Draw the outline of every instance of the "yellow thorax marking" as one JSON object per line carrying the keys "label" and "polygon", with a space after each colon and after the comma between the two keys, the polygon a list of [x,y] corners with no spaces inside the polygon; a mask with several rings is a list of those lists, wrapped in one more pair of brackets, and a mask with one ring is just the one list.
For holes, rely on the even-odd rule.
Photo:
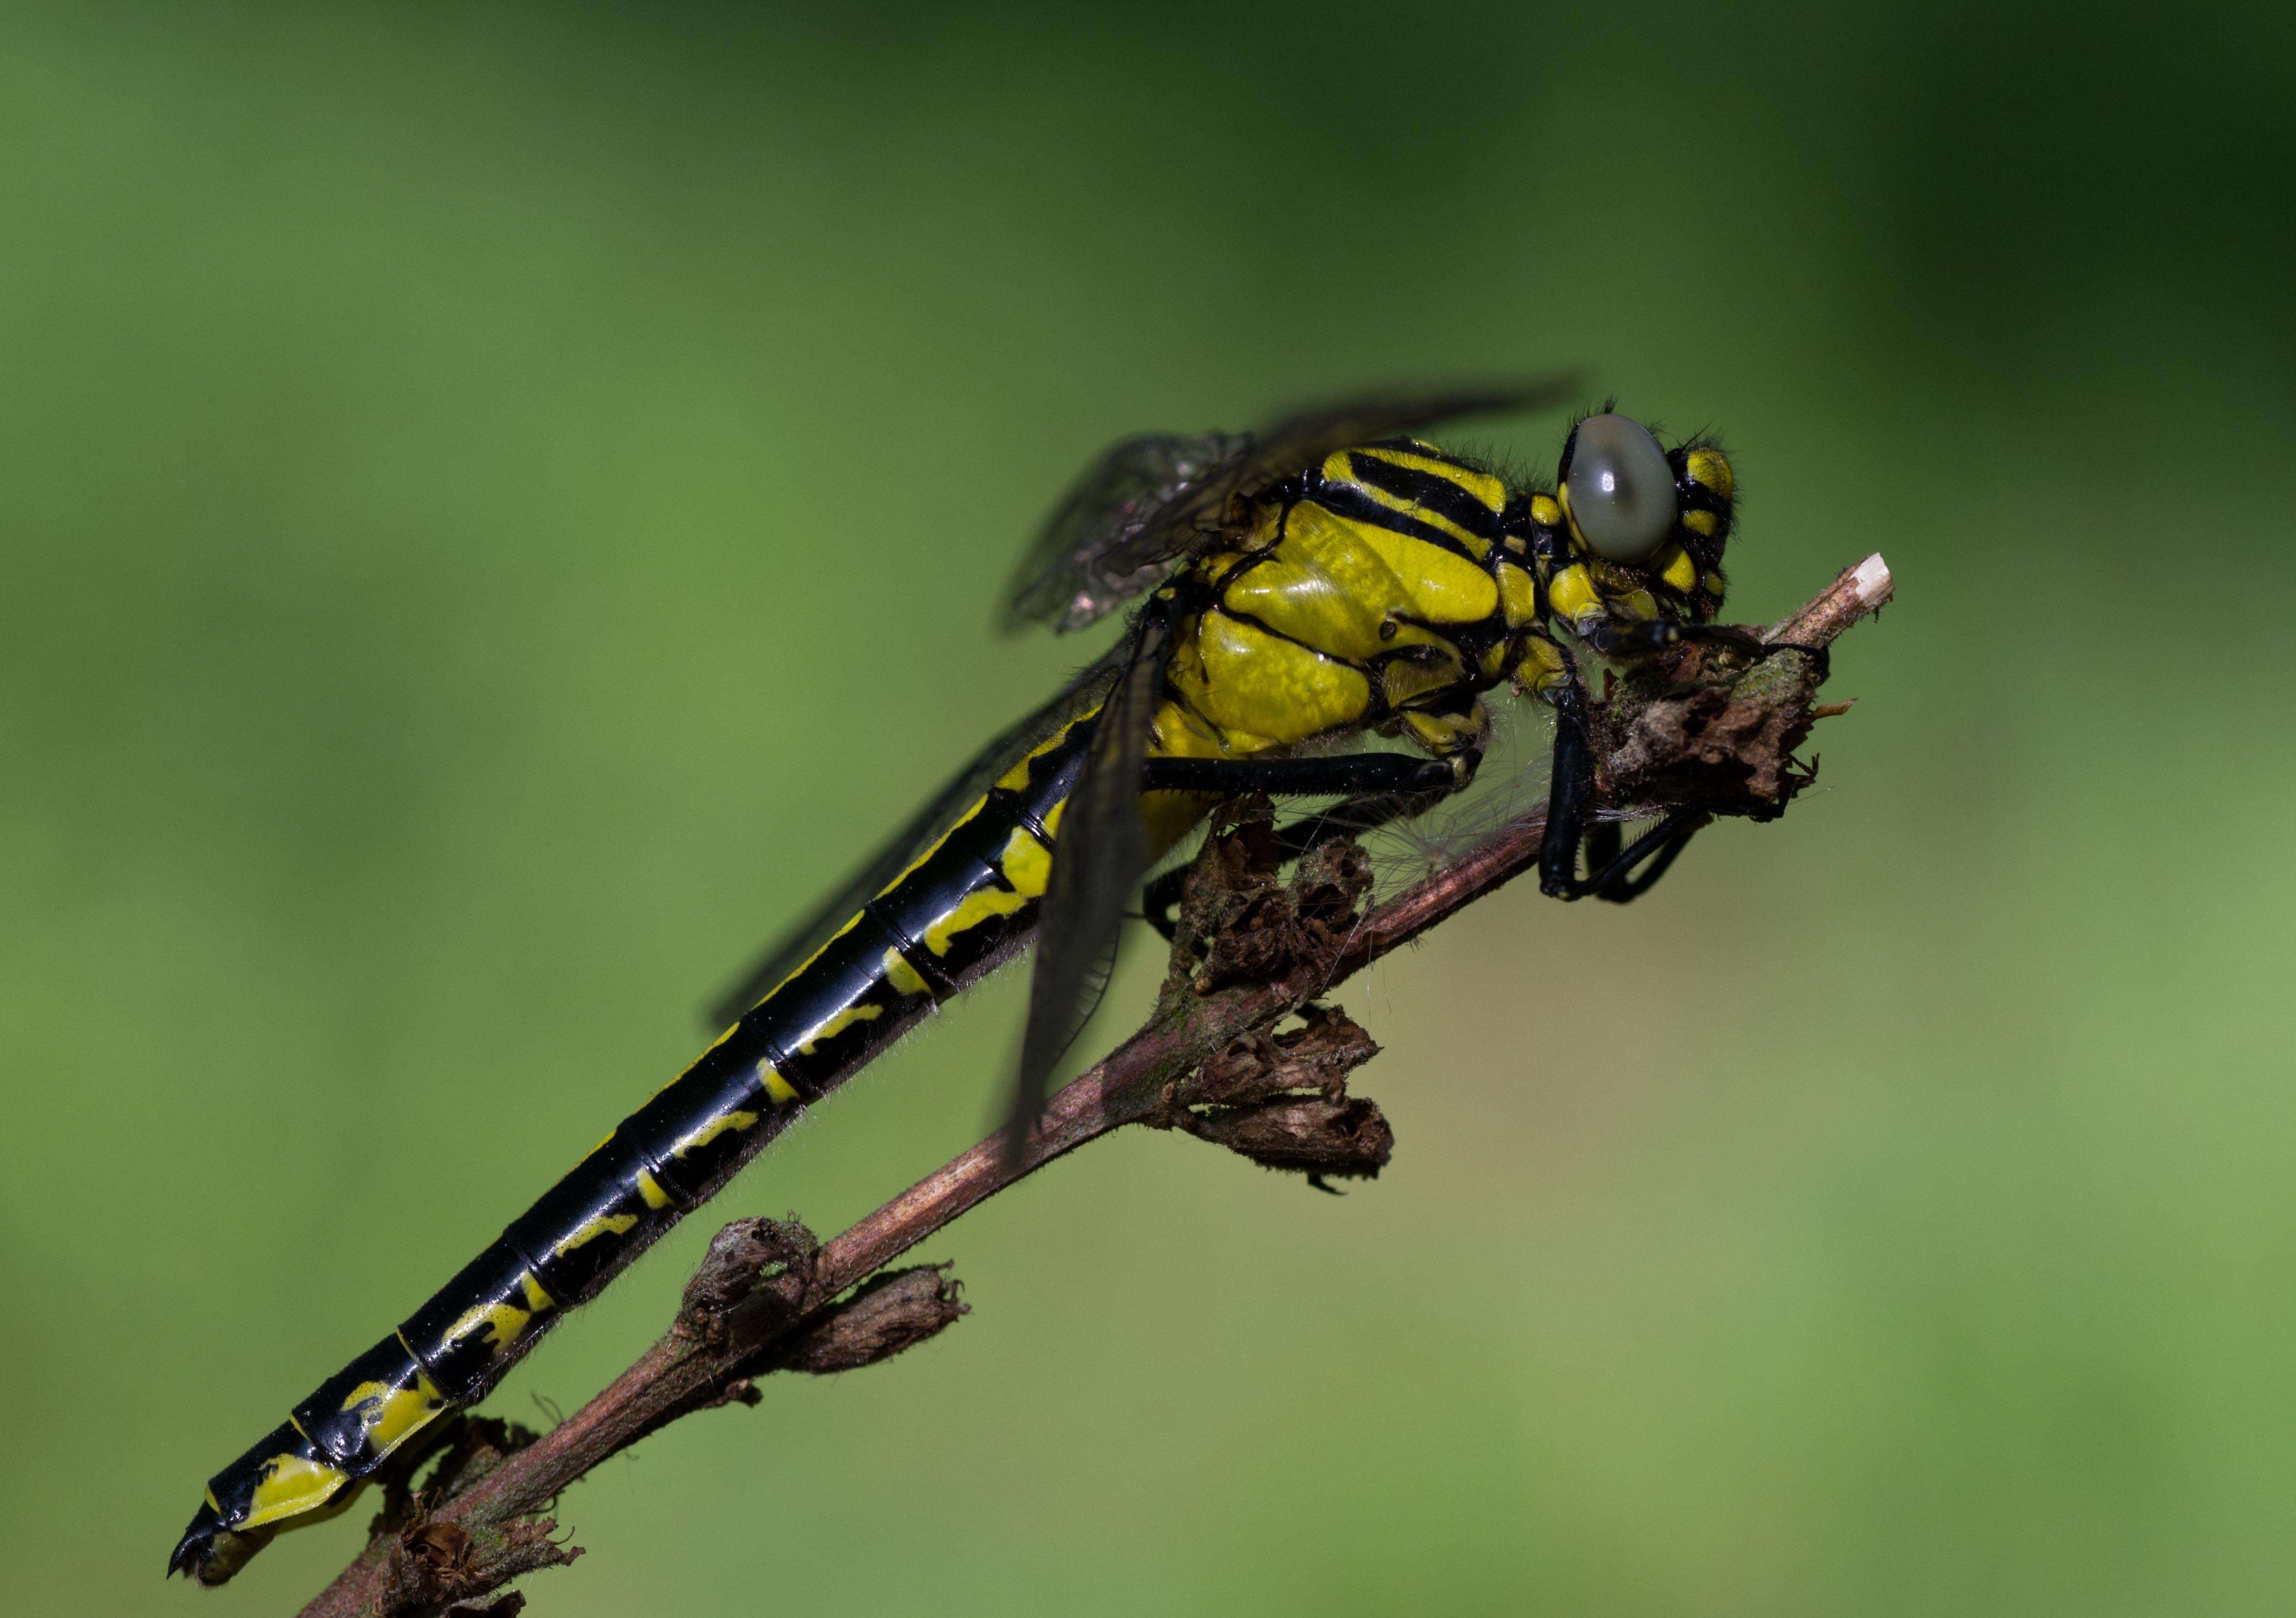
{"label": "yellow thorax marking", "polygon": [[1453,690],[1463,682],[1464,670],[1456,653],[1439,665],[1425,665],[1414,661],[1397,660],[1382,665],[1381,671],[1382,689],[1390,707],[1400,709],[1433,694]]}
{"label": "yellow thorax marking", "polygon": [[1369,704],[1370,686],[1360,669],[1270,634],[1250,621],[1215,611],[1205,615],[1193,641],[1199,656],[1172,669],[1173,685],[1200,714],[1230,734],[1240,732],[1290,743],[1359,719]]}
{"label": "yellow thorax marking", "polygon": [[1417,616],[1435,623],[1470,623],[1488,617],[1496,608],[1496,586],[1490,574],[1476,563],[1425,540],[1374,524],[1339,518],[1388,565],[1408,595]]}
{"label": "yellow thorax marking", "polygon": [[1382,489],[1356,474],[1352,457],[1362,456],[1438,476],[1463,489],[1496,513],[1504,507],[1505,489],[1499,480],[1426,456],[1386,448],[1341,451],[1328,457],[1322,470],[1326,480],[1345,484],[1385,508],[1406,515],[1462,542],[1480,559],[1488,554],[1490,540],[1464,528],[1439,512]]}
{"label": "yellow thorax marking", "polygon": [[1575,624],[1601,614],[1602,603],[1584,564],[1574,564],[1559,572],[1548,586],[1549,603],[1557,613]]}
{"label": "yellow thorax marking", "polygon": [[1521,661],[1517,665],[1514,678],[1519,686],[1533,691],[1543,690],[1563,678],[1564,660],[1561,648],[1543,637],[1534,636],[1526,639]]}
{"label": "yellow thorax marking", "polygon": [[1393,573],[1377,554],[1334,524],[1302,521],[1283,546],[1234,579],[1220,599],[1228,612],[1248,616],[1284,637],[1349,661],[1366,661],[1386,647],[1381,627],[1411,604]]}
{"label": "yellow thorax marking", "polygon": [[1386,448],[1372,448],[1357,452],[1390,464],[1435,476],[1456,486],[1496,516],[1504,511],[1507,497],[1505,484],[1498,478],[1433,453],[1421,453]]}
{"label": "yellow thorax marking", "polygon": [[1517,628],[1534,620],[1538,615],[1538,598],[1535,580],[1528,571],[1513,563],[1502,563],[1497,571],[1498,595],[1505,622],[1510,628]]}
{"label": "yellow thorax marking", "polygon": [[1487,729],[1480,706],[1464,716],[1432,713],[1422,710],[1407,710],[1399,716],[1406,730],[1428,751],[1440,757],[1453,754],[1467,743],[1479,739]]}
{"label": "yellow thorax marking", "polygon": [[1168,699],[1160,708],[1152,722],[1155,742],[1154,752],[1160,756],[1198,758],[1221,758],[1233,756],[1218,734],[1178,702]]}

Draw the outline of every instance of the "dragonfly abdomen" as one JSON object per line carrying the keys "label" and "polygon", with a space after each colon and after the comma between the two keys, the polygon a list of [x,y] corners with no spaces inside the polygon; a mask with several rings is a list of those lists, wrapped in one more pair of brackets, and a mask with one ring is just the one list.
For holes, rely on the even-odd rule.
{"label": "dragonfly abdomen", "polygon": [[337,1508],[394,1450],[439,1417],[479,1400],[567,1309],[587,1301],[685,1215],[708,1199],[810,1103],[865,1065],[931,1010],[1011,955],[1030,932],[1050,871],[1053,829],[1086,755],[1096,710],[1072,720],[1013,768],[955,825],[687,1068],[631,1115],[395,1331],[324,1384],[284,1423],[217,1475],[169,1565],[212,1581],[227,1576],[261,1541],[249,1532]]}

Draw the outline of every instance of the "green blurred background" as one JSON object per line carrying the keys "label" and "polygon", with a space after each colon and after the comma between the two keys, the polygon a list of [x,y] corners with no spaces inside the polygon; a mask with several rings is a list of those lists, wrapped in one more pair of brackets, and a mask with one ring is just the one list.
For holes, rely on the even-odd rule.
{"label": "green blurred background", "polygon": [[[1747,492],[1733,566],[1739,617],[1772,619],[1874,548],[1898,570],[1899,604],[1840,648],[1823,783],[1778,826],[1722,826],[1630,912],[1505,893],[1343,995],[1388,1048],[1363,1077],[1400,1138],[1389,1177],[1341,1201],[1163,1137],[1103,1145],[945,1234],[977,1313],[913,1358],[681,1425],[576,1490],[560,1513],[591,1555],[533,1586],[538,1612],[2134,1614],[2284,1611],[2296,1575],[2296,993],[2291,993],[2292,441],[2296,441],[2296,25],[2288,8],[1515,6],[1332,4],[1291,9],[873,8],[852,18],[701,7],[11,7],[0,43],[0,1556],[14,1612],[287,1612],[352,1554],[365,1515],[283,1539],[219,1596],[162,1586],[160,1565],[208,1475],[414,1304],[697,1047],[696,1006],[961,757],[1091,648],[990,636],[993,597],[1021,535],[1088,455],[1129,430],[1242,424],[1280,401],[1382,378],[1587,364],[1637,413],[1727,435]],[[709,1210],[842,1224],[975,1137],[1011,1056],[1021,984],[1009,973],[823,1110]],[[716,1218],[702,1218],[552,1340],[488,1407],[529,1422],[577,1405],[652,1339]],[[1559,421],[1483,424],[1463,441],[1548,463]]]}

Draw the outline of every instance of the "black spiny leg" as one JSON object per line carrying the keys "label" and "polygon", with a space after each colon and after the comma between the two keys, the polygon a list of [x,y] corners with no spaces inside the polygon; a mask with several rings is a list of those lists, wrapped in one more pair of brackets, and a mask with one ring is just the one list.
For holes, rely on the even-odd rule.
{"label": "black spiny leg", "polygon": [[1594,625],[1582,637],[1592,649],[1603,656],[1629,656],[1685,642],[1728,645],[1756,658],[1784,649],[1808,650],[1766,642],[1756,633],[1741,626],[1717,624],[1684,624],[1663,620],[1605,620]]}
{"label": "black spiny leg", "polygon": [[[1549,807],[1540,850],[1541,891],[1547,895],[1570,901],[1591,896],[1622,904],[1642,896],[1662,876],[1691,837],[1710,817],[1693,810],[1677,810],[1622,850],[1619,824],[1595,820],[1594,759],[1581,689],[1574,675],[1557,693],[1557,731],[1553,757]],[[1585,847],[1589,876],[1578,875],[1579,850]]]}
{"label": "black spiny leg", "polygon": [[[1540,853],[1541,891],[1569,901],[1590,896],[1618,903],[1631,902],[1656,884],[1689,840],[1711,817],[1693,809],[1677,809],[1623,849],[1618,824],[1594,819],[1594,756],[1575,661],[1556,699],[1558,717],[1548,813]],[[1751,630],[1729,625],[1686,625],[1651,620],[1596,625],[1585,637],[1595,651],[1610,655],[1647,652],[1674,642],[1696,641],[1728,645],[1760,659],[1789,650],[1824,659],[1825,650],[1765,641]],[[1578,877],[1578,850],[1584,846],[1589,876]]]}
{"label": "black spiny leg", "polygon": [[1551,761],[1550,794],[1539,858],[1541,891],[1550,897],[1570,899],[1582,897],[1578,872],[1579,849],[1589,834],[1595,786],[1591,741],[1588,735],[1581,690],[1574,666],[1555,695],[1556,730]]}
{"label": "black spiny leg", "polygon": [[1472,765],[1396,753],[1373,752],[1316,757],[1248,760],[1158,757],[1145,761],[1142,784],[1143,792],[1172,791],[1232,796],[1257,791],[1274,796],[1349,796],[1448,791],[1472,774]]}
{"label": "black spiny leg", "polygon": [[[1586,832],[1585,843],[1589,876],[1575,891],[1558,895],[1569,899],[1590,895],[1613,903],[1629,903],[1655,885],[1695,833],[1710,822],[1710,817],[1693,810],[1677,810],[1621,849],[1621,832],[1617,822],[1597,822]],[[1646,869],[1635,870],[1647,862]]]}
{"label": "black spiny leg", "polygon": [[[1479,752],[1464,752],[1443,761],[1388,752],[1268,760],[1149,760],[1144,785],[1149,790],[1186,790],[1230,796],[1258,790],[1274,796],[1343,796],[1346,801],[1275,829],[1283,860],[1297,859],[1326,842],[1365,832],[1417,813],[1471,780],[1480,757]],[[1144,919],[1168,942],[1176,936],[1177,906],[1189,868],[1181,865],[1147,883],[1141,897]]]}

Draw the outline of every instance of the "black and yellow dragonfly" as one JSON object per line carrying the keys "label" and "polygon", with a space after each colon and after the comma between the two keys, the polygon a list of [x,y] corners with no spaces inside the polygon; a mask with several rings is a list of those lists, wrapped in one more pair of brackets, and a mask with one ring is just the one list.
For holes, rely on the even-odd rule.
{"label": "black and yellow dragonfly", "polygon": [[[1522,486],[1411,436],[1462,416],[1555,406],[1574,388],[1560,380],[1387,392],[1287,415],[1254,432],[1135,437],[1108,449],[1058,505],[1013,581],[1006,619],[1070,631],[1138,600],[1121,643],[1049,702],[997,737],[723,1005],[724,1032],[386,1338],[340,1371],[214,1479],[168,1565],[209,1583],[226,1579],[277,1529],[334,1513],[395,1450],[487,1392],[565,1311],[589,1299],[681,1218],[710,1197],[806,1106],[856,1073],[930,1011],[1037,939],[1013,1114],[1016,1140],[1034,1123],[1049,1076],[1095,999],[1121,924],[1152,864],[1222,797],[1250,791],[1341,801],[1292,827],[1292,847],[1418,812],[1471,778],[1490,732],[1483,695],[1505,683],[1558,711],[1541,885],[1555,897],[1629,899],[1653,882],[1701,821],[1678,814],[1626,845],[1617,825],[1596,817],[1579,659],[1631,660],[1687,636],[1738,637],[1718,624],[1734,479],[1722,450],[1702,439],[1667,448],[1641,423],[1609,410],[1578,420],[1565,441],[1554,487]],[[1332,751],[1367,732],[1404,742],[1412,751]]]}

